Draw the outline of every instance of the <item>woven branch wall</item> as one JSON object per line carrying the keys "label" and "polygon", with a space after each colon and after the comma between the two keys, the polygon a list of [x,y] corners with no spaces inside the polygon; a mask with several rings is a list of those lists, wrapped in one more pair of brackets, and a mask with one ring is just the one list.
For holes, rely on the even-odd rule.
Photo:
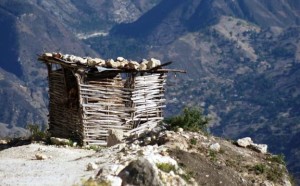
{"label": "woven branch wall", "polygon": [[164,91],[164,87],[166,80],[166,73],[144,73],[142,76],[141,73],[126,73],[126,78],[122,79],[120,73],[100,73],[89,75],[84,73],[82,74],[77,73],[73,74],[71,70],[64,68],[53,71],[49,69],[49,90],[50,100],[49,131],[52,136],[74,139],[84,145],[98,145],[105,146],[109,129],[121,129],[128,135],[151,129],[157,125],[163,118],[162,110],[165,106]]}
{"label": "woven branch wall", "polygon": [[66,138],[75,140],[80,141],[82,138],[82,129],[80,117],[80,112],[78,102],[78,96],[74,95],[69,94],[70,91],[75,89],[69,90],[67,82],[72,83],[72,81],[68,81],[68,78],[74,80],[72,76],[71,72],[65,74],[65,72],[61,69],[53,71],[49,71],[49,101],[50,99],[49,106],[49,129],[48,129],[52,136]]}

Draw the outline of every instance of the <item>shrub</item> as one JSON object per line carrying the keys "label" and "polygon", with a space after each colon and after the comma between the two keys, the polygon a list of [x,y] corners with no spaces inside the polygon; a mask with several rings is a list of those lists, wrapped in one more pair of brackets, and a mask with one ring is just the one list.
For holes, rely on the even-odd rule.
{"label": "shrub", "polygon": [[38,141],[45,140],[46,140],[47,136],[47,133],[41,130],[39,125],[35,124],[29,124],[25,127],[30,131],[31,135],[30,137],[32,141],[33,140]]}
{"label": "shrub", "polygon": [[267,179],[271,181],[279,181],[284,175],[284,170],[281,168],[277,166],[274,167],[274,165],[272,168],[267,171]]}
{"label": "shrub", "polygon": [[266,166],[263,164],[258,164],[254,166],[252,170],[254,170],[256,174],[264,174],[262,173],[266,172]]}
{"label": "shrub", "polygon": [[176,169],[174,165],[167,163],[157,163],[156,166],[161,170],[168,173],[171,171],[175,171]]}
{"label": "shrub", "polygon": [[278,155],[274,155],[267,158],[268,161],[275,162],[279,164],[285,165],[285,159],[284,161],[285,156],[282,154]]}
{"label": "shrub", "polygon": [[217,152],[212,150],[209,150],[208,155],[210,158],[210,160],[215,162],[217,159]]}
{"label": "shrub", "polygon": [[188,131],[198,132],[200,131],[207,132],[207,127],[210,120],[211,119],[203,115],[203,112],[201,108],[193,107],[186,107],[181,115],[179,115],[166,119],[165,122],[170,125],[171,129],[175,129],[180,127]]}
{"label": "shrub", "polygon": [[192,171],[188,171],[190,172],[184,174],[180,174],[178,175],[182,177],[180,178],[183,178],[185,181],[190,183],[191,178],[195,177],[194,176],[194,173]]}

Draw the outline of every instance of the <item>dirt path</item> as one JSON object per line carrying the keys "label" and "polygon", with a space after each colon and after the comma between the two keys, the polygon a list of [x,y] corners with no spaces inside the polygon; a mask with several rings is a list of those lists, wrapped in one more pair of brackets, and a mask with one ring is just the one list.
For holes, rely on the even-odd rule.
{"label": "dirt path", "polygon": [[[91,176],[95,175],[95,171],[86,171],[86,165],[90,162],[96,161],[96,157],[90,156],[96,153],[92,150],[76,149],[64,148],[66,147],[61,148],[53,146],[48,146],[37,144],[32,144],[23,146],[14,147],[0,151],[0,186],[11,185],[15,186],[20,185],[24,186],[28,185],[32,186],[37,185],[44,185],[42,186],[51,185],[62,186],[78,184],[82,183],[82,180],[86,180]],[[35,154],[42,153],[49,158],[45,160],[36,160]],[[99,160],[98,156],[97,160]]]}

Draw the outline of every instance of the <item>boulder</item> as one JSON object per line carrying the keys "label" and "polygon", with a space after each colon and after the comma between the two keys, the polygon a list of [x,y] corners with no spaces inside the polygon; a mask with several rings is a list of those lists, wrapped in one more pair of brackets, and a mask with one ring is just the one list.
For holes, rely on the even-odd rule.
{"label": "boulder", "polygon": [[219,143],[215,143],[209,146],[210,151],[211,150],[217,152],[219,152],[221,147]]}
{"label": "boulder", "polygon": [[261,153],[266,154],[267,152],[268,145],[264,144],[251,144],[251,146],[250,147],[256,151]]}
{"label": "boulder", "polygon": [[237,141],[237,145],[241,147],[247,147],[251,145],[252,143],[253,145],[253,142],[251,138],[249,137],[244,137],[246,138],[238,139]]}
{"label": "boulder", "polygon": [[124,135],[123,130],[113,129],[109,129],[111,130],[108,130],[107,147],[113,146],[122,142],[123,138]]}
{"label": "boulder", "polygon": [[144,158],[140,158],[140,159],[133,161],[118,174],[118,175],[122,180],[123,181],[122,185],[135,185],[154,186],[158,186],[163,185],[161,182],[157,171],[148,160]]}

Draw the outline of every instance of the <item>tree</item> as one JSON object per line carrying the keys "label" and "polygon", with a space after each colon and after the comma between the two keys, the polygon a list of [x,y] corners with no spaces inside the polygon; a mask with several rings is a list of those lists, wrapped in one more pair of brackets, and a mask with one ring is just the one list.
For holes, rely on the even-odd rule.
{"label": "tree", "polygon": [[207,127],[209,123],[210,119],[209,117],[203,115],[203,112],[201,108],[195,107],[185,107],[182,114],[169,118],[166,119],[165,122],[170,125],[171,129],[182,128],[185,130],[190,131],[198,132],[200,131],[207,132]]}

